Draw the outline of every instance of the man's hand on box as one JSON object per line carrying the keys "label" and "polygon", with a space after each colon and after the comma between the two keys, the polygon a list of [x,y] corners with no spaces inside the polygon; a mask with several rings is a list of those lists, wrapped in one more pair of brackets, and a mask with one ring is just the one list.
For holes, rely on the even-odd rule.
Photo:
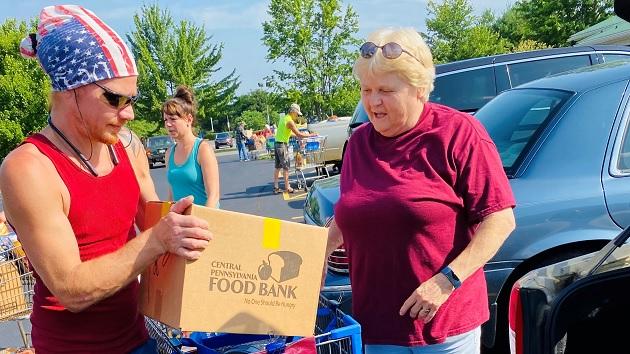
{"label": "man's hand on box", "polygon": [[164,253],[169,252],[183,257],[187,259],[194,260],[199,258],[203,250],[207,247],[209,242],[212,238],[212,234],[208,229],[208,223],[203,219],[190,215],[181,215],[185,210],[192,205],[193,199],[191,196],[181,199],[171,206],[170,212],[164,217],[160,221],[154,229],[154,231],[163,248]]}

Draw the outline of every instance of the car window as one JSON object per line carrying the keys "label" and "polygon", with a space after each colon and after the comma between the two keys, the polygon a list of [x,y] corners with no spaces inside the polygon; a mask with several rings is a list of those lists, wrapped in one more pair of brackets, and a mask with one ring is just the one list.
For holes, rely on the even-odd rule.
{"label": "car window", "polygon": [[222,139],[230,137],[229,136],[229,134],[227,133],[218,133],[216,136],[216,138]]}
{"label": "car window", "polygon": [[497,92],[495,82],[494,69],[491,67],[444,75],[435,79],[435,87],[429,98],[430,101],[445,105],[466,112],[474,112],[496,96]]}
{"label": "car window", "polygon": [[504,167],[508,175],[513,175],[518,165],[528,148],[535,142],[536,138],[571,95],[571,92],[540,89],[506,91],[478,111],[475,117],[484,125],[497,147]]}
{"label": "car window", "polygon": [[579,56],[573,56],[545,59],[518,63],[508,64],[508,70],[512,86],[513,87],[544,77],[558,73],[592,65],[591,62],[590,56],[586,55],[581,55]]}
{"label": "car window", "polygon": [[166,136],[161,136],[163,137],[152,137],[148,139],[147,143],[147,147],[151,148],[152,147],[157,147],[161,146],[168,145],[171,143],[170,138]]}
{"label": "car window", "polygon": [[617,162],[617,168],[620,172],[625,173],[630,173],[630,127],[626,125],[626,129],[622,140],[621,147],[619,154],[620,155]]}
{"label": "car window", "polygon": [[366,112],[365,111],[361,101],[359,101],[352,116],[349,126],[353,129],[364,123],[369,121],[369,119]]}
{"label": "car window", "polygon": [[607,62],[620,61],[630,61],[630,55],[616,54],[603,54],[604,62],[609,63]]}

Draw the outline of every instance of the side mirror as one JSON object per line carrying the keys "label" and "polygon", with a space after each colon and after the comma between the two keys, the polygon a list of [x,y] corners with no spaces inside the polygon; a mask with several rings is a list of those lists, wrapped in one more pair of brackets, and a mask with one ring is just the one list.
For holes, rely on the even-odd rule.
{"label": "side mirror", "polygon": [[630,2],[627,0],[614,0],[614,11],[617,16],[629,22],[630,22]]}

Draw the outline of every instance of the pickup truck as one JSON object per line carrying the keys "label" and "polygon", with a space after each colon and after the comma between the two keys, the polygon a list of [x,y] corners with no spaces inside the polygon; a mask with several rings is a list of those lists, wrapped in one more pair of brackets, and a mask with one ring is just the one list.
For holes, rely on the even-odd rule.
{"label": "pickup truck", "polygon": [[335,119],[330,119],[308,124],[308,129],[310,132],[314,132],[322,136],[326,136],[326,142],[324,148],[324,159],[326,163],[334,163],[337,168],[341,166],[343,151],[348,134],[348,127],[351,117],[339,117]]}

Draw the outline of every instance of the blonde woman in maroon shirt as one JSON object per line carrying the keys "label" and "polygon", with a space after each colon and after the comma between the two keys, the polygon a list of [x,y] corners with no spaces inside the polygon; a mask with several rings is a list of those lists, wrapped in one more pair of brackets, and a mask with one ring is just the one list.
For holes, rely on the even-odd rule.
{"label": "blonde woman in maroon shirt", "polygon": [[470,115],[428,101],[435,75],[431,52],[416,30],[410,29],[379,29],[370,35],[354,65],[354,72],[360,82],[362,101],[370,122],[357,129],[349,140],[345,155],[340,184],[341,195],[335,209],[335,218],[329,229],[328,254],[343,242],[350,260],[350,276],[353,292],[353,314],[361,324],[366,353],[480,353],[480,325],[489,318],[486,285],[482,267],[496,252],[515,226],[512,209],[515,202],[495,146],[482,125]]}

